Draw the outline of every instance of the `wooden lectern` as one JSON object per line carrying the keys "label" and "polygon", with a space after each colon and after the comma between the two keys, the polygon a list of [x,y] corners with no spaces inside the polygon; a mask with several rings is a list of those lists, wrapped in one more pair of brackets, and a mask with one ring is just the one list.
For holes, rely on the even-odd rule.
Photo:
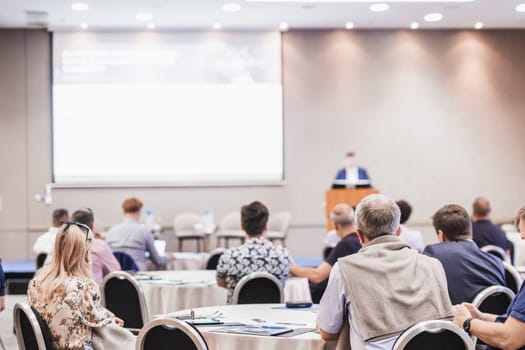
{"label": "wooden lectern", "polygon": [[380,192],[376,189],[372,188],[353,188],[349,189],[331,189],[326,192],[326,202],[325,211],[327,223],[327,227],[328,231],[335,229],[332,221],[330,218],[330,214],[335,205],[341,203],[345,203],[354,207],[365,197],[370,194],[376,194]]}

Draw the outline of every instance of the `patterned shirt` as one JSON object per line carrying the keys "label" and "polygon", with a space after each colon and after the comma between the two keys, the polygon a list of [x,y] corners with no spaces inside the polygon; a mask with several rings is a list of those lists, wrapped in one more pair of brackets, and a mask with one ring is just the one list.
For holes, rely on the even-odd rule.
{"label": "patterned shirt", "polygon": [[42,316],[48,325],[52,335],[53,345],[53,349],[68,350],[84,349],[84,345],[90,343],[92,336],[92,328],[97,327],[102,327],[112,322],[114,315],[108,310],[101,305],[101,298],[99,288],[94,281],[84,278],[71,278],[62,286],[56,289],[51,302],[47,303],[42,299],[44,292],[41,281],[37,275],[30,283],[28,289],[28,294],[29,304],[34,307]]}
{"label": "patterned shirt", "polygon": [[266,272],[270,273],[279,279],[283,285],[285,280],[289,273],[290,265],[290,258],[287,249],[280,247],[275,247],[271,242],[264,238],[260,237],[255,237],[247,240],[244,244],[239,247],[226,250],[221,256],[218,263],[216,272],[218,277],[225,280],[228,290],[227,304],[232,302],[233,290],[240,279],[245,276],[253,272]]}

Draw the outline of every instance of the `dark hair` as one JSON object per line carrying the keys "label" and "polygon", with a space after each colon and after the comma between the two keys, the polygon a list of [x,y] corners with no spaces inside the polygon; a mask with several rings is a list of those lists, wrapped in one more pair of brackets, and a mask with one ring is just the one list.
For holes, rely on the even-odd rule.
{"label": "dark hair", "polygon": [[85,225],[91,228],[93,227],[94,221],[94,216],[93,211],[89,208],[83,208],[76,210],[72,215],[71,220]]}
{"label": "dark hair", "polygon": [[69,214],[67,209],[62,208],[58,208],[53,211],[52,218],[53,222],[53,226],[58,227],[62,225],[62,222],[67,221],[69,218]]}
{"label": "dark hair", "polygon": [[268,221],[269,213],[267,207],[259,201],[255,201],[247,205],[244,205],[241,209],[241,219],[243,230],[250,236],[254,236],[262,234]]}
{"label": "dark hair", "polygon": [[125,200],[122,204],[122,206],[124,213],[135,213],[141,210],[143,206],[143,204],[138,198],[134,197]]}
{"label": "dark hair", "polygon": [[468,212],[463,207],[453,204],[446,205],[438,210],[433,217],[433,225],[437,233],[440,229],[448,241],[454,241],[471,238],[471,221]]}
{"label": "dark hair", "polygon": [[401,212],[400,223],[403,224],[408,220],[410,216],[412,211],[412,207],[411,206],[407,201],[403,200],[398,200],[400,201],[396,201],[396,203],[400,209]]}
{"label": "dark hair", "polygon": [[489,215],[491,210],[489,201],[485,198],[479,197],[480,198],[476,198],[473,204],[473,214],[476,216],[484,217]]}

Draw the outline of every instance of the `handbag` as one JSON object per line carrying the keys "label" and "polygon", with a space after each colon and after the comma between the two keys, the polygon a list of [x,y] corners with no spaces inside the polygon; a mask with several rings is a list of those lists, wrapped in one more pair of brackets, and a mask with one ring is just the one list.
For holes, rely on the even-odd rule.
{"label": "handbag", "polygon": [[128,330],[118,325],[114,322],[112,322],[103,327],[97,327],[92,329],[92,345],[94,350],[112,350],[116,349],[123,350],[134,350],[136,343],[136,337]]}

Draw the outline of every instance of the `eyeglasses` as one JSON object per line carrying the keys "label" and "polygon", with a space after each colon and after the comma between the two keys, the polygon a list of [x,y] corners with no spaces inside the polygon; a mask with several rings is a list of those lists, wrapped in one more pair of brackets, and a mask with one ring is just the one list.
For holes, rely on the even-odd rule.
{"label": "eyeglasses", "polygon": [[86,237],[86,243],[87,243],[89,239],[89,235],[90,229],[87,225],[73,221],[65,221],[61,224],[66,225],[66,226],[63,231],[64,235],[65,233],[66,235],[67,231],[71,225],[74,225],[78,227],[85,233]]}

